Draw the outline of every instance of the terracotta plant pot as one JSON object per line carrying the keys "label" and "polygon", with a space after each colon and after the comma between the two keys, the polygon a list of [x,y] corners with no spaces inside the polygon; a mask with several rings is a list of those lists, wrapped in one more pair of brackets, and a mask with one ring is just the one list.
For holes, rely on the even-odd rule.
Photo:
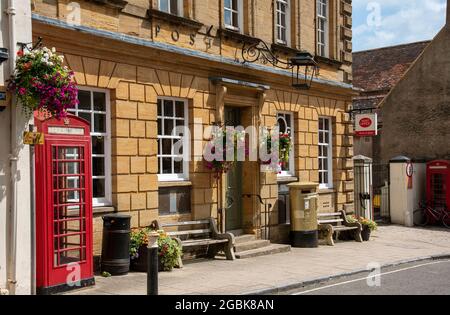
{"label": "terracotta plant pot", "polygon": [[361,234],[363,241],[368,242],[366,241],[370,241],[371,233],[371,231],[369,227],[367,226],[363,226],[363,228]]}

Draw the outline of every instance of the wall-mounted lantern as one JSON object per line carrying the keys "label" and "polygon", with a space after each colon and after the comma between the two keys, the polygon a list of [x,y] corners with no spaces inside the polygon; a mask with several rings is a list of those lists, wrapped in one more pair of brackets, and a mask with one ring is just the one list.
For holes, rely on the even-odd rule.
{"label": "wall-mounted lantern", "polygon": [[318,65],[311,54],[307,52],[299,52],[296,56],[289,59],[289,62],[293,65],[292,72],[292,86],[298,89],[303,89],[305,90],[310,89],[314,77],[317,75]]}
{"label": "wall-mounted lantern", "polygon": [[314,58],[310,53],[305,51],[299,52],[294,57],[290,57],[285,61],[278,58],[264,41],[258,40],[259,41],[251,44],[244,43],[244,47],[242,49],[242,56],[245,63],[261,62],[265,64],[269,63],[275,67],[285,70],[292,70],[292,86],[297,89],[301,89],[305,90],[310,89],[314,78],[318,75],[319,68],[317,63]]}

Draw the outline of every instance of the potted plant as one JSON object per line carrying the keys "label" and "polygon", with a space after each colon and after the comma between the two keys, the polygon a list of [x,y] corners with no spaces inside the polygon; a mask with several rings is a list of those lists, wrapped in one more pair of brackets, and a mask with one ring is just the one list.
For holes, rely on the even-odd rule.
{"label": "potted plant", "polygon": [[359,224],[360,222],[362,226],[362,233],[361,233],[363,241],[369,241],[370,239],[371,233],[376,230],[377,230],[378,226],[376,222],[372,220],[364,218],[365,217],[359,217],[358,220]]}
{"label": "potted plant", "polygon": [[78,89],[74,79],[74,73],[66,66],[64,66],[64,57],[56,54],[56,50],[44,47],[28,51],[19,51],[14,74],[9,82],[8,89],[15,94],[22,107],[23,111],[27,116],[31,116],[34,111],[39,111],[47,115],[55,117],[59,119],[66,117],[68,109],[73,108],[78,104]]}
{"label": "potted plant", "polygon": [[182,254],[181,246],[179,245],[177,241],[171,238],[163,231],[158,231],[160,232],[160,236],[158,240],[159,254],[159,259],[160,269],[163,271],[172,271],[175,267],[179,265],[179,260]]}
{"label": "potted plant", "polygon": [[[148,246],[148,235],[151,229],[147,228],[142,229],[133,229],[131,233],[130,244],[130,250],[131,266],[132,270],[140,272],[147,272]],[[169,237],[164,231],[158,231],[159,235],[160,235],[158,239],[159,271],[170,271],[177,266],[182,253],[181,248],[177,242]]]}
{"label": "potted plant", "polygon": [[147,255],[148,237],[149,229],[132,229],[130,237],[130,249],[131,269],[134,271],[143,272],[147,272]]}

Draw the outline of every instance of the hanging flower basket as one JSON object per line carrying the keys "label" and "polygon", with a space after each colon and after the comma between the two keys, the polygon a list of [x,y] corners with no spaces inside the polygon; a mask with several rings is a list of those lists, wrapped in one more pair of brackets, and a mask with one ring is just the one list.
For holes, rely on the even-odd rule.
{"label": "hanging flower basket", "polygon": [[67,116],[67,110],[75,107],[78,103],[78,88],[73,78],[74,74],[69,68],[63,65],[64,61],[63,56],[56,55],[56,50],[44,47],[30,51],[19,51],[14,74],[11,79],[8,87],[11,92],[15,93],[22,107],[25,114],[29,117],[36,111],[44,112],[59,119]]}
{"label": "hanging flower basket", "polygon": [[[233,129],[232,131],[221,128],[215,131],[208,144],[206,149],[215,157],[219,156],[222,158],[205,159],[206,168],[210,170],[214,173],[216,178],[220,178],[221,175],[227,173],[239,159],[239,152],[245,152],[245,157],[248,157],[248,149],[246,145],[245,132],[237,131]],[[233,158],[230,158],[231,154]]]}

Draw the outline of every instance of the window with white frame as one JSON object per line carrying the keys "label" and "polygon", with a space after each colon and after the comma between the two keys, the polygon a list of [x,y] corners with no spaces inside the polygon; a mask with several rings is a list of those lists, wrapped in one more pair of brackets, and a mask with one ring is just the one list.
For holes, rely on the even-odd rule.
{"label": "window with white frame", "polygon": [[158,175],[160,181],[168,181],[187,180],[189,176],[189,162],[186,157],[189,153],[189,141],[186,128],[188,127],[188,106],[187,101],[178,99],[166,98],[160,98],[157,105],[158,109],[158,156],[157,154],[159,170]]}
{"label": "window with white frame", "polygon": [[333,187],[333,180],[332,173],[333,175],[332,164],[332,122],[331,118],[325,117],[320,117],[319,120],[319,179],[320,187],[329,189]]}
{"label": "window with white frame", "polygon": [[104,90],[94,89],[81,89],[78,93],[79,104],[73,109],[68,110],[73,114],[84,119],[90,123],[92,144],[92,152],[93,206],[108,206],[112,204],[111,162],[110,113],[109,92]]}
{"label": "window with white frame", "polygon": [[276,29],[276,42],[284,45],[288,45],[290,40],[290,13],[289,0],[276,0],[276,13],[275,15],[276,19],[275,23]]}
{"label": "window with white frame", "polygon": [[183,15],[183,0],[159,0],[159,10],[170,14],[181,16]]}
{"label": "window with white frame", "polygon": [[328,17],[329,5],[328,0],[317,0],[317,55],[324,57],[328,57]]}
{"label": "window with white frame", "polygon": [[[289,134],[291,139],[291,143],[294,144],[294,131],[293,118],[293,114],[289,112],[279,112],[277,115],[277,124],[279,128],[279,132],[285,134]],[[295,175],[294,164],[295,164],[294,155],[294,146],[292,144],[291,149],[289,156],[289,162],[285,163],[281,166],[281,171],[277,176],[284,177],[290,177]]]}
{"label": "window with white frame", "polygon": [[242,29],[243,11],[243,0],[224,0],[224,15],[225,27],[236,31],[241,31]]}

